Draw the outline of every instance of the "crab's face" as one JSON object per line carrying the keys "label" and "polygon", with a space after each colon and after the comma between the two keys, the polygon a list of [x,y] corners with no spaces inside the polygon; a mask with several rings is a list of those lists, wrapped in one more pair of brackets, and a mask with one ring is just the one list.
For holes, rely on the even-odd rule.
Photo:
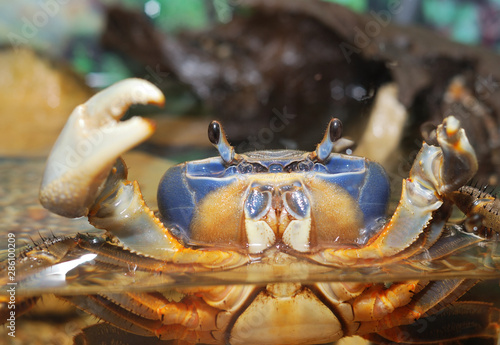
{"label": "crab's face", "polygon": [[260,151],[239,155],[238,161],[229,164],[219,157],[180,164],[167,171],[160,184],[158,194],[159,209],[165,223],[171,228],[177,229],[186,240],[194,244],[230,247],[247,247],[250,253],[260,253],[271,247],[281,250],[307,252],[316,248],[346,244],[350,245],[364,241],[362,233],[374,227],[378,218],[384,216],[389,195],[389,185],[387,177],[381,166],[364,158],[332,153],[323,161],[311,159],[310,153],[288,150]]}

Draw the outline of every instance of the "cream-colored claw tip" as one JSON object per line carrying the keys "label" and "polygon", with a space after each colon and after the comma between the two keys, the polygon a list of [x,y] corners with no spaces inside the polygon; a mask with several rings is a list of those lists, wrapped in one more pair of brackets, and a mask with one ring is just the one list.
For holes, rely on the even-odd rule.
{"label": "cream-colored claw tip", "polygon": [[131,104],[164,104],[164,94],[153,84],[145,80],[133,78],[121,81],[99,92],[84,104],[75,108],[68,120],[49,156],[42,181],[40,192],[40,199],[44,207],[58,214],[69,217],[78,217],[87,215],[89,208],[94,202],[114,163],[120,155],[147,139],[154,132],[154,125],[151,121],[137,116],[125,121],[119,121]]}
{"label": "cream-colored claw tip", "polygon": [[150,82],[146,80],[137,78],[130,78],[119,82],[115,85],[119,88],[122,84],[125,89],[132,91],[129,93],[131,102],[138,104],[148,104],[163,105],[165,101],[164,96],[160,89]]}
{"label": "cream-colored claw tip", "polygon": [[119,119],[131,104],[153,104],[161,106],[164,104],[165,100],[164,96],[160,89],[150,82],[146,80],[137,78],[129,78],[116,83],[96,94],[86,103],[87,109],[87,113],[97,116],[101,114],[111,115],[114,119]]}
{"label": "cream-colored claw tip", "polygon": [[445,127],[447,136],[450,137],[454,136],[458,131],[460,128],[460,121],[453,116],[450,116],[445,119]]}

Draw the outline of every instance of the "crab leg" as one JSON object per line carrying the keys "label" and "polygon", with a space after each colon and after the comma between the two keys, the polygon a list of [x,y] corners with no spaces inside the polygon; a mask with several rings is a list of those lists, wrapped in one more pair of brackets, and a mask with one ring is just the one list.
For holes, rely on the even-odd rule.
{"label": "crab leg", "polygon": [[211,333],[219,329],[216,327],[217,314],[221,311],[208,305],[202,299],[192,296],[187,296],[179,302],[171,301],[160,292],[150,293],[108,294],[85,296],[68,296],[62,298],[82,309],[93,314],[99,315],[102,319],[118,327],[142,336],[155,336],[161,339],[181,339],[193,343],[217,343]]}
{"label": "crab leg", "polygon": [[[73,342],[75,344],[97,345],[98,344],[104,345],[105,344],[137,344],[160,345],[165,345],[169,344],[160,339],[153,337],[145,337],[131,333],[103,322],[86,327],[74,337]],[[185,344],[177,341],[176,345],[183,345]]]}
{"label": "crab leg", "polygon": [[[470,340],[477,338],[483,340],[489,337],[491,343],[491,339],[498,339],[500,327],[500,310],[495,308],[491,304],[476,302],[459,302],[449,305],[437,314],[419,320],[412,324],[393,328],[379,333],[382,338],[386,341],[409,344],[422,344],[444,342],[448,343],[454,340],[468,339],[468,343],[477,343]],[[378,337],[369,335],[367,338],[376,342]]]}
{"label": "crab leg", "polygon": [[436,130],[437,139],[439,147],[429,145],[425,143],[417,156],[410,172],[410,177],[403,181],[402,195],[398,206],[391,220],[379,234],[364,247],[358,248],[334,250],[330,249],[320,253],[317,260],[331,264],[342,263],[349,263],[354,264],[369,260],[383,259],[394,255],[404,250],[417,240],[431,222],[433,213],[441,207],[443,196],[448,195],[460,187],[473,177],[477,170],[477,160],[473,149],[469,143],[464,131],[459,126],[459,121],[452,117],[448,117]]}
{"label": "crab leg", "polygon": [[379,320],[392,313],[395,309],[408,304],[411,300],[418,287],[418,281],[411,281],[403,283],[397,283],[392,285],[387,289],[382,285],[375,285],[361,295],[356,298],[352,303],[355,321],[366,321]]}
{"label": "crab leg", "polygon": [[[40,298],[39,296],[33,297],[22,297],[16,296],[16,299],[11,300],[9,295],[2,295],[0,298],[0,321],[1,319],[3,324],[5,322],[4,327],[10,325],[10,321],[14,321],[15,325],[15,317],[18,317],[28,311],[32,309],[36,304]],[[13,318],[11,313],[12,309],[11,305],[15,305],[15,314]]]}
{"label": "crab leg", "polygon": [[[139,336],[104,323],[100,323],[88,327],[82,330],[83,331],[74,338],[74,344],[137,344],[160,345],[191,345],[202,342],[202,343],[207,344],[212,343],[208,340],[213,340],[208,332],[202,335],[195,331],[185,332],[181,327],[171,328],[168,334],[170,338],[176,338],[173,341],[165,341],[165,338],[149,337],[145,337]],[[182,338],[183,335],[190,338],[192,341],[178,340],[177,338]],[[201,341],[205,335],[207,340]],[[222,342],[215,342],[218,344],[222,344]]]}
{"label": "crab leg", "polygon": [[422,316],[434,314],[460,297],[464,293],[478,282],[475,280],[465,280],[456,279],[452,280],[444,280],[431,282],[420,291],[413,296],[411,302],[396,309],[379,320],[367,322],[362,322],[357,332],[359,334],[365,334],[384,331],[402,325],[410,324],[417,320]]}
{"label": "crab leg", "polygon": [[[196,264],[206,267],[221,267],[228,268],[242,265],[248,261],[248,257],[237,252],[232,251],[191,249],[184,246],[165,228],[163,224],[145,204],[137,182],[126,181],[127,171],[121,158],[116,163],[105,184],[102,192],[89,212],[89,222],[97,228],[105,229],[118,238],[128,248],[167,262],[182,264]],[[126,218],[126,223],[122,220]]]}
{"label": "crab leg", "polygon": [[458,208],[467,215],[468,220],[474,220],[474,218],[478,218],[478,224],[472,224],[472,228],[468,229],[468,223],[466,220],[466,229],[469,231],[477,230],[481,236],[491,237],[496,233],[497,239],[500,235],[500,232],[495,229],[500,229],[500,219],[499,215],[500,209],[500,200],[493,196],[485,192],[469,186],[463,186],[457,191],[451,194],[450,198],[454,201]]}

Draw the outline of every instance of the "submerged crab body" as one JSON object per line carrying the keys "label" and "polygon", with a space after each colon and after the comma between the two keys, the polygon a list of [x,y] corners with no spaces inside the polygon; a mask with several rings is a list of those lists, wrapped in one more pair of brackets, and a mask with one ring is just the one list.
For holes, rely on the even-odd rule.
{"label": "submerged crab body", "polygon": [[[357,334],[362,323],[355,314],[355,310],[360,308],[361,299],[355,302],[355,297],[361,295],[366,288],[366,284],[340,283],[318,283],[311,285],[303,285],[299,283],[278,283],[265,286],[237,285],[190,289],[184,289],[185,296],[180,303],[165,303],[166,299],[160,294],[130,294],[124,299],[112,294],[93,296],[94,302],[116,312],[120,308],[130,310],[127,314],[121,315],[122,319],[115,322],[119,325],[140,320],[142,324],[126,327],[129,331],[146,336],[155,336],[161,339],[181,339],[193,343],[216,344],[318,344],[334,341],[346,336]],[[63,297],[69,301],[81,306],[82,301],[72,297]],[[367,318],[360,310],[360,319]],[[364,323],[367,333],[369,321]],[[117,303],[113,308],[108,305]],[[177,325],[169,325],[172,321]],[[388,303],[387,308],[393,307]]]}
{"label": "submerged crab body", "polygon": [[[61,298],[98,317],[108,323],[88,328],[75,341],[80,344],[99,344],[112,339],[131,344],[155,340],[177,340],[183,344],[314,344],[335,341],[345,336],[361,335],[374,341],[419,343],[421,335],[410,328],[413,321],[426,317],[433,317],[432,338],[427,343],[474,337],[497,338],[500,325],[500,311],[489,305],[456,303],[457,298],[477,283],[477,279],[455,277],[442,273],[445,279],[430,280],[428,273],[441,267],[468,265],[455,254],[462,250],[486,247],[498,230],[498,212],[477,212],[478,194],[462,187],[477,171],[475,154],[457,120],[450,116],[435,130],[437,145],[423,145],[403,186],[400,201],[393,216],[383,221],[389,196],[389,184],[386,174],[379,165],[364,158],[333,153],[340,144],[341,123],[335,119],[330,122],[323,139],[313,152],[285,150],[237,154],[229,144],[219,123],[211,122],[208,139],[219,149],[220,157],[179,164],[167,171],[160,183],[158,194],[159,215],[152,212],[144,202],[137,181],[128,181],[126,165],[118,156],[152,134],[153,125],[140,118],[116,122],[130,103],[160,103],[164,100],[159,90],[146,81],[126,80],[98,94],[74,111],[49,157],[40,193],[41,204],[54,212],[69,217],[87,216],[92,225],[107,231],[106,236],[77,235],[73,238],[55,240],[42,246],[25,250],[18,259],[18,286],[35,291],[36,284],[58,284],[71,281],[67,273],[77,270],[92,283],[97,271],[121,281],[131,277],[130,287],[124,282],[121,289],[85,290],[88,280],[79,285],[84,293],[63,291]],[[362,272],[390,271],[395,262],[422,273],[371,281]],[[104,138],[78,161],[68,160],[68,150],[87,138],[104,134]],[[441,327],[451,318],[459,325],[471,318],[480,320],[471,333],[455,332],[453,327]],[[456,225],[447,224],[453,201],[468,215],[468,222]],[[486,271],[498,272],[493,255],[481,253]],[[499,211],[495,199],[482,193],[480,203],[486,209]],[[18,302],[23,309],[29,309],[35,299],[30,297]],[[341,277],[345,270],[352,272],[350,281]],[[168,280],[165,285],[153,283],[163,277]],[[228,273],[232,283],[224,283]]]}

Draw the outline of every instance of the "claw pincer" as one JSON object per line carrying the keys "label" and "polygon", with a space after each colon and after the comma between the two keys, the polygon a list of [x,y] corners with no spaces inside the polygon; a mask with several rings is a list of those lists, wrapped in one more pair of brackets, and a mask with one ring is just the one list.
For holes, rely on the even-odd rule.
{"label": "claw pincer", "polygon": [[161,91],[150,83],[139,79],[126,79],[97,94],[73,111],[52,150],[47,162],[40,191],[40,200],[43,206],[55,213],[68,217],[77,217],[86,216],[99,193],[114,163],[120,155],[148,138],[154,132],[154,126],[152,122],[137,116],[125,122],[118,122],[131,104],[163,104],[164,97]]}
{"label": "claw pincer", "polygon": [[[361,248],[340,250],[327,250],[319,256],[317,260],[342,263],[363,263],[372,264],[374,260],[386,260],[390,257],[397,259],[399,254],[406,250],[405,257],[424,249],[426,239],[432,231],[424,231],[432,224],[433,212],[437,211],[443,203],[443,199],[448,197],[450,193],[457,189],[471,179],[477,171],[477,162],[475,153],[468,140],[463,129],[459,128],[459,122],[454,117],[450,116],[437,128],[436,133],[439,146],[434,146],[424,143],[415,160],[410,172],[410,177],[403,181],[402,195],[396,210],[389,222],[367,245]],[[440,228],[432,230],[439,233],[444,229],[441,225]]]}

